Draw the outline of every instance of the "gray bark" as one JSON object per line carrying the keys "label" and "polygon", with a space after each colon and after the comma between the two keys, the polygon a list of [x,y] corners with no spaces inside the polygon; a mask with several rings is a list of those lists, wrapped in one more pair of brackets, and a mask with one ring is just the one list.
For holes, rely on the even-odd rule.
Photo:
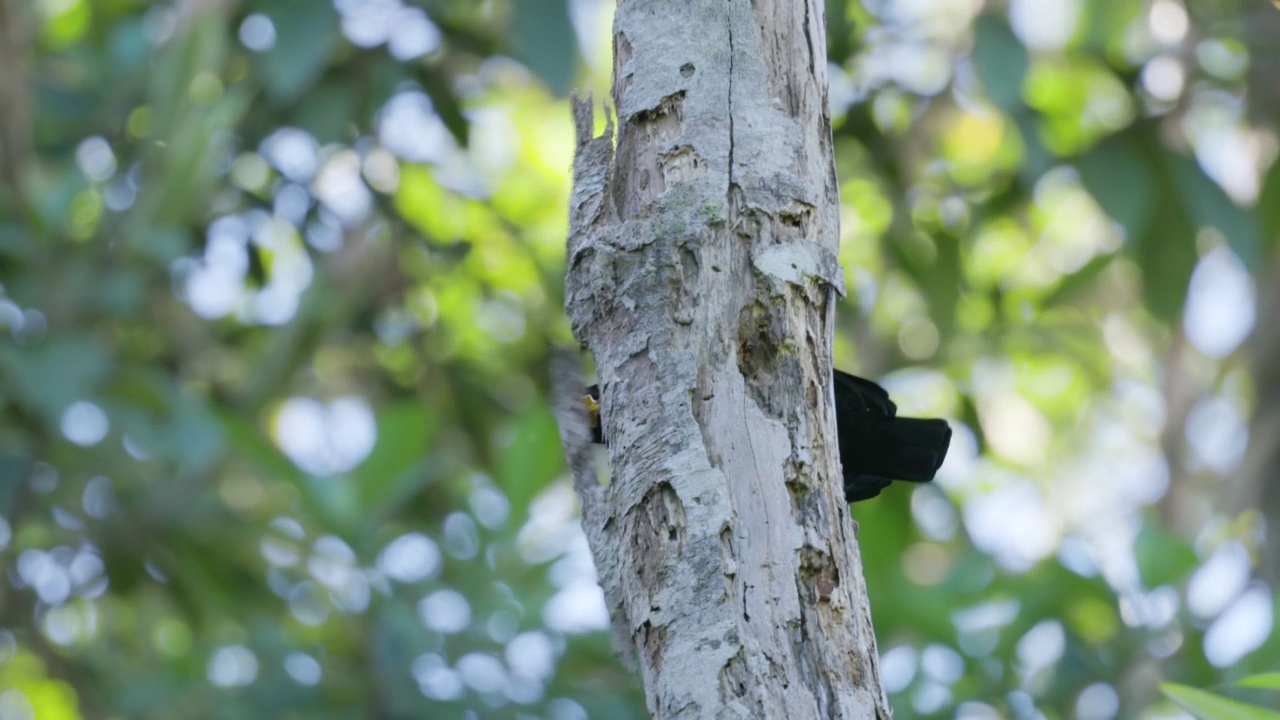
{"label": "gray bark", "polygon": [[854,529],[842,496],[830,385],[834,303],[844,277],[838,262],[838,199],[826,91],[825,24],[821,0],[620,0],[614,27],[614,102],[618,116],[616,148],[610,127],[595,138],[590,104],[575,103],[578,141],[568,249],[567,307],[576,336],[593,354],[603,389],[603,419],[610,450],[611,484],[602,489],[570,446],[586,531],[614,622],[616,642],[641,670],[650,711],[656,718],[888,718]]}

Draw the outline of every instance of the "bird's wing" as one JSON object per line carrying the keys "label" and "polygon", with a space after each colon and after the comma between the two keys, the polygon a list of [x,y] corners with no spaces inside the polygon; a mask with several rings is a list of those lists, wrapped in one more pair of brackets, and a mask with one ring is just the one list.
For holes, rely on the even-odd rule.
{"label": "bird's wing", "polygon": [[891,401],[886,390],[879,385],[869,380],[834,369],[833,376],[838,398],[841,394],[854,396],[858,399],[864,410],[876,412],[886,417],[895,417],[897,408],[895,404]]}

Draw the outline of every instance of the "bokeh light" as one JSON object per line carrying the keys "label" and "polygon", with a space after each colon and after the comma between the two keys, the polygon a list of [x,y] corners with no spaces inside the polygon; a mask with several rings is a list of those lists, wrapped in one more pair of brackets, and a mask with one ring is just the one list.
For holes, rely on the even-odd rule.
{"label": "bokeh light", "polygon": [[[610,619],[545,394],[547,348],[573,343],[562,312],[573,134],[567,91],[607,97],[613,74],[612,1],[414,3],[398,0],[247,4],[207,15],[180,4],[37,2],[0,41],[0,76],[10,77],[0,115],[0,564],[9,569],[0,610],[0,717],[181,716],[197,703],[222,717],[366,713],[564,719],[646,716],[642,688],[610,651]],[[885,686],[898,718],[1182,718],[1160,683],[1182,683],[1255,702],[1232,682],[1280,663],[1274,632],[1275,390],[1277,92],[1267,78],[1277,13],[1268,4],[1225,11],[1180,1],[869,0],[826,4],[825,70],[847,295],[836,307],[835,365],[882,381],[904,416],[946,417],[954,437],[936,481],[853,506]],[[679,74],[691,99],[716,80],[702,65]]]}

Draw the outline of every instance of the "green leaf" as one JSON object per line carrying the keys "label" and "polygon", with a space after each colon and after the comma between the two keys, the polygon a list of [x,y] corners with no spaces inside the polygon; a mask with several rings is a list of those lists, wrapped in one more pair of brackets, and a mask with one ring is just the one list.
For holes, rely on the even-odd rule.
{"label": "green leaf", "polygon": [[189,230],[175,226],[155,224],[140,231],[132,240],[133,248],[145,257],[159,264],[166,265],[187,254],[193,243]]}
{"label": "green leaf", "polygon": [[362,508],[375,513],[389,509],[409,496],[425,482],[427,476],[428,452],[438,427],[438,417],[426,404],[420,401],[405,401],[382,410],[377,421],[377,442],[369,457],[350,474],[360,493]]}
{"label": "green leaf", "polygon": [[349,475],[329,476],[322,477],[304,473],[302,477],[301,487],[310,506],[325,523],[328,527],[338,530],[349,537],[355,534],[360,526],[360,521],[363,517],[359,497],[360,489]]}
{"label": "green leaf", "polygon": [[1028,186],[1032,186],[1045,173],[1054,167],[1058,162],[1042,141],[1036,114],[1028,108],[1024,107],[1010,113],[1024,146],[1024,159],[1019,177]]}
{"label": "green leaf", "polygon": [[223,410],[216,413],[225,434],[237,457],[252,464],[257,470],[267,476],[287,480],[300,487],[302,480],[302,473],[259,429],[257,425],[239,413]]}
{"label": "green leaf", "polygon": [[358,118],[357,100],[351,88],[339,82],[327,82],[301,98],[291,116],[291,121],[293,125],[310,133],[321,145],[349,140],[349,126]]}
{"label": "green leaf", "polygon": [[237,458],[250,464],[254,470],[266,479],[285,481],[297,488],[305,501],[307,509],[323,520],[328,527],[348,534],[357,527],[362,516],[363,506],[360,501],[360,487],[351,475],[324,477],[313,476],[301,470],[269,439],[262,427],[238,412],[222,411],[216,414],[225,435]]}
{"label": "green leaf", "polygon": [[1169,204],[1156,213],[1147,231],[1141,236],[1133,250],[1143,278],[1142,289],[1147,308],[1157,317],[1166,322],[1175,322],[1182,312],[1190,278],[1198,259],[1195,242],[1196,232],[1177,200],[1166,196],[1163,200]]}
{"label": "green leaf", "polygon": [[564,458],[557,425],[546,404],[540,403],[518,417],[510,428],[511,442],[498,450],[495,465],[496,479],[512,503],[512,507],[518,510],[523,507],[555,477],[564,470]]}
{"label": "green leaf", "polygon": [[1161,526],[1148,522],[1140,531],[1135,541],[1134,552],[1143,584],[1149,588],[1181,581],[1197,566],[1198,559],[1193,549],[1182,539]]}
{"label": "green leaf", "polygon": [[1177,188],[1181,202],[1188,210],[1191,220],[1199,227],[1214,227],[1225,236],[1230,246],[1248,267],[1257,267],[1262,256],[1259,240],[1259,227],[1254,215],[1236,205],[1219,185],[1203,173],[1199,166],[1192,158],[1165,151],[1166,164]]}
{"label": "green leaf", "polygon": [[63,411],[73,402],[90,399],[111,369],[110,361],[98,344],[86,337],[53,339],[25,352],[11,346],[0,346],[0,388],[7,396],[18,398],[28,407],[40,413],[51,423],[58,422]]}
{"label": "green leaf", "polygon": [[204,397],[183,389],[171,375],[158,368],[136,365],[126,365],[115,372],[102,392],[110,413],[132,440],[147,452],[174,465],[197,471],[209,470],[221,457],[226,445],[223,425],[213,413]]}
{"label": "green leaf", "polygon": [[554,94],[563,95],[568,92],[573,78],[575,51],[577,47],[577,39],[569,15],[566,0],[519,0],[515,5],[513,31],[516,48],[515,56],[541,78]]}
{"label": "green leaf", "polygon": [[955,320],[954,309],[959,301],[961,267],[960,262],[960,240],[955,234],[943,229],[932,229],[928,232],[920,230],[910,234],[885,236],[884,247],[923,293],[930,309],[930,316],[938,325],[939,332],[945,337],[952,333]]}
{"label": "green leaf", "polygon": [[1163,693],[1179,705],[1202,720],[1280,720],[1280,714],[1257,706],[1249,705],[1194,688],[1172,683],[1161,683],[1160,687]]}
{"label": "green leaf", "polygon": [[1242,687],[1280,690],[1280,672],[1272,672],[1253,675],[1243,678],[1236,683],[1237,686]]}
{"label": "green leaf", "polygon": [[282,104],[292,103],[302,97],[313,85],[324,70],[333,54],[338,40],[338,18],[332,3],[316,3],[309,0],[273,0],[264,4],[260,10],[271,18],[277,33],[277,40],[272,48],[258,55],[257,69],[272,100]]}
{"label": "green leaf", "polygon": [[852,44],[856,37],[856,28],[850,17],[848,0],[824,0],[827,30],[828,57],[834,62],[838,62],[852,53]]}
{"label": "green leaf", "polygon": [[1007,111],[1012,111],[1022,106],[1022,86],[1029,64],[1028,53],[1006,24],[990,14],[983,14],[976,22],[974,28],[974,44],[972,55],[974,65],[988,95],[996,105]]}
{"label": "green leaf", "polygon": [[1269,253],[1280,244],[1280,162],[1275,162],[1265,176],[1256,207],[1261,226],[1263,247]]}
{"label": "green leaf", "polygon": [[32,252],[34,245],[28,235],[34,228],[25,228],[16,224],[7,224],[0,224],[0,259],[18,261],[25,260],[26,256]]}
{"label": "green leaf", "polygon": [[148,37],[147,24],[143,18],[134,16],[123,19],[115,23],[108,32],[108,43],[110,63],[107,70],[121,80],[125,80],[129,75],[145,72],[145,67],[151,52],[151,43]]}
{"label": "green leaf", "polygon": [[1152,180],[1148,165],[1141,152],[1123,136],[1103,142],[1074,162],[1083,186],[1094,198],[1105,213],[1123,226],[1130,241],[1141,238],[1149,226],[1155,203]]}
{"label": "green leaf", "polygon": [[435,68],[424,68],[415,76],[430,97],[437,113],[456,141],[462,146],[467,146],[469,141],[470,122],[463,113],[459,100],[452,89],[452,78]]}
{"label": "green leaf", "polygon": [[1043,308],[1051,308],[1062,302],[1071,298],[1084,289],[1095,287],[1099,276],[1109,267],[1118,254],[1108,254],[1095,257],[1081,269],[1063,278],[1056,288],[1040,302]]}
{"label": "green leaf", "polygon": [[9,455],[0,455],[0,517],[11,516],[17,498],[20,492],[24,490],[24,482],[29,476],[31,461],[28,457]]}

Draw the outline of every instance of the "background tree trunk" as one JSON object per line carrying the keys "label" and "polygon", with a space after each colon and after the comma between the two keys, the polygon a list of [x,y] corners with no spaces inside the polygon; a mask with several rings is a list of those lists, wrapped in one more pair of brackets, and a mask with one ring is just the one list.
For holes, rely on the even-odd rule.
{"label": "background tree trunk", "polygon": [[21,171],[30,157],[32,145],[30,94],[27,64],[28,25],[25,15],[25,8],[16,0],[0,0],[0,180],[7,184],[17,199],[22,196]]}
{"label": "background tree trunk", "polygon": [[590,106],[575,107],[579,143],[571,208],[567,303],[575,334],[592,351],[601,380],[612,480],[606,493],[579,472],[585,525],[622,648],[639,662],[650,710],[657,718],[888,718],[860,561],[840,483],[830,378],[834,303],[843,278],[838,262],[838,198],[827,100],[824,5],[817,0],[631,0],[619,3],[614,29],[614,101],[619,117],[616,149],[610,133],[595,138]]}
{"label": "background tree trunk", "polygon": [[[1260,273],[1262,279],[1258,284],[1258,318],[1249,347],[1252,362],[1256,405],[1251,420],[1248,449],[1241,467],[1227,486],[1223,506],[1235,514],[1256,508],[1270,535],[1280,529],[1280,374],[1274,370],[1280,362],[1280,293],[1275,282],[1280,279],[1280,258],[1272,258],[1269,266]],[[1273,583],[1280,582],[1280,551],[1274,542],[1264,543],[1259,569],[1263,576]]]}

